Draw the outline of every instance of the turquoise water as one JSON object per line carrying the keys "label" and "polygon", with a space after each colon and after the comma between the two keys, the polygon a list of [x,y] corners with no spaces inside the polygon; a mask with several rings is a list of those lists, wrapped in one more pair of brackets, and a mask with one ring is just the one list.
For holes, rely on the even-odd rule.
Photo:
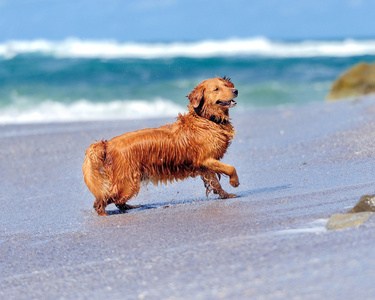
{"label": "turquoise water", "polygon": [[244,110],[281,105],[295,104],[299,105],[315,101],[324,101],[333,80],[347,68],[360,61],[375,62],[375,55],[355,55],[351,54],[334,56],[314,55],[266,55],[239,53],[222,54],[212,53],[198,55],[177,53],[164,56],[159,54],[154,57],[127,57],[126,53],[106,58],[105,51],[88,55],[69,54],[63,55],[41,49],[31,50],[29,45],[28,51],[15,51],[14,47],[0,55],[0,123],[34,122],[123,118],[144,118],[164,116],[172,116],[185,109],[187,102],[186,96],[198,83],[207,78],[226,75],[231,78],[239,92],[237,109]]}

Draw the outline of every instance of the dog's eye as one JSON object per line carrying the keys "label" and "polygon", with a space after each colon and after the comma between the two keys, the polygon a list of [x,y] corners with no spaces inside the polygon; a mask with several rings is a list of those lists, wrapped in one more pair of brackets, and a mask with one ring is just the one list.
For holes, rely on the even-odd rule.
{"label": "dog's eye", "polygon": [[220,89],[218,87],[214,89],[214,91],[218,91]]}

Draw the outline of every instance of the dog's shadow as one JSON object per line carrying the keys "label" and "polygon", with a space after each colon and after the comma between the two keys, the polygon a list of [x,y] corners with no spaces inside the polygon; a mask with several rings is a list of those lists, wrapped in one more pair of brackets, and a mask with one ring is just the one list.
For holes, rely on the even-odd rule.
{"label": "dog's shadow", "polygon": [[[115,209],[111,210],[107,210],[107,215],[117,215],[129,213],[140,212],[145,210],[154,209],[166,209],[173,206],[179,205],[183,205],[206,201],[224,201],[229,199],[222,199],[215,196],[204,198],[192,198],[181,200],[172,199],[171,201],[167,202],[160,202],[142,205],[138,208],[123,210]],[[291,184],[283,185],[271,187],[260,188],[252,190],[247,191],[243,191],[237,194],[239,196],[236,198],[230,198],[233,199],[246,198],[252,195],[266,193],[270,193],[285,190],[291,188]]]}
{"label": "dog's shadow", "polygon": [[190,199],[186,199],[178,201],[179,200],[172,199],[171,201],[167,202],[160,202],[141,205],[138,208],[123,210],[116,209],[112,210],[108,210],[106,211],[108,215],[116,215],[130,213],[138,212],[151,209],[164,209],[168,208],[172,206],[180,205],[189,204],[196,202],[207,201],[217,200],[221,200],[223,199],[215,198],[192,198]]}
{"label": "dog's shadow", "polygon": [[243,193],[238,194],[239,197],[244,196],[242,197],[250,196],[255,194],[270,193],[288,189],[292,187],[291,183],[286,185],[282,185],[273,187],[268,187],[251,190],[242,192]]}

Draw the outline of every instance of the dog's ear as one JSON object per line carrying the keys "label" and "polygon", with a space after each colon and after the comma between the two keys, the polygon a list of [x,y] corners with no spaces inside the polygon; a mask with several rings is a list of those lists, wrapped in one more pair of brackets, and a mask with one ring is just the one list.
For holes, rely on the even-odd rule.
{"label": "dog's ear", "polygon": [[226,76],[222,77],[222,79],[226,82],[228,87],[233,88],[234,88],[234,84],[231,82],[231,78],[230,78]]}
{"label": "dog's ear", "polygon": [[190,104],[195,108],[197,108],[200,104],[204,97],[204,90],[202,87],[198,86],[187,96],[190,101]]}

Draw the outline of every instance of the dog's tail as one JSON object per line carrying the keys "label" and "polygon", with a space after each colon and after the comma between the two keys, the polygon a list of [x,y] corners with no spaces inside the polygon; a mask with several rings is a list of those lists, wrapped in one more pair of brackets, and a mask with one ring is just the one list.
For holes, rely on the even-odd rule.
{"label": "dog's tail", "polygon": [[109,178],[109,170],[107,161],[106,141],[101,141],[92,144],[86,151],[85,156],[83,167],[83,172],[84,180],[88,188],[98,201],[104,202],[108,199],[109,195],[109,189],[110,185]]}

